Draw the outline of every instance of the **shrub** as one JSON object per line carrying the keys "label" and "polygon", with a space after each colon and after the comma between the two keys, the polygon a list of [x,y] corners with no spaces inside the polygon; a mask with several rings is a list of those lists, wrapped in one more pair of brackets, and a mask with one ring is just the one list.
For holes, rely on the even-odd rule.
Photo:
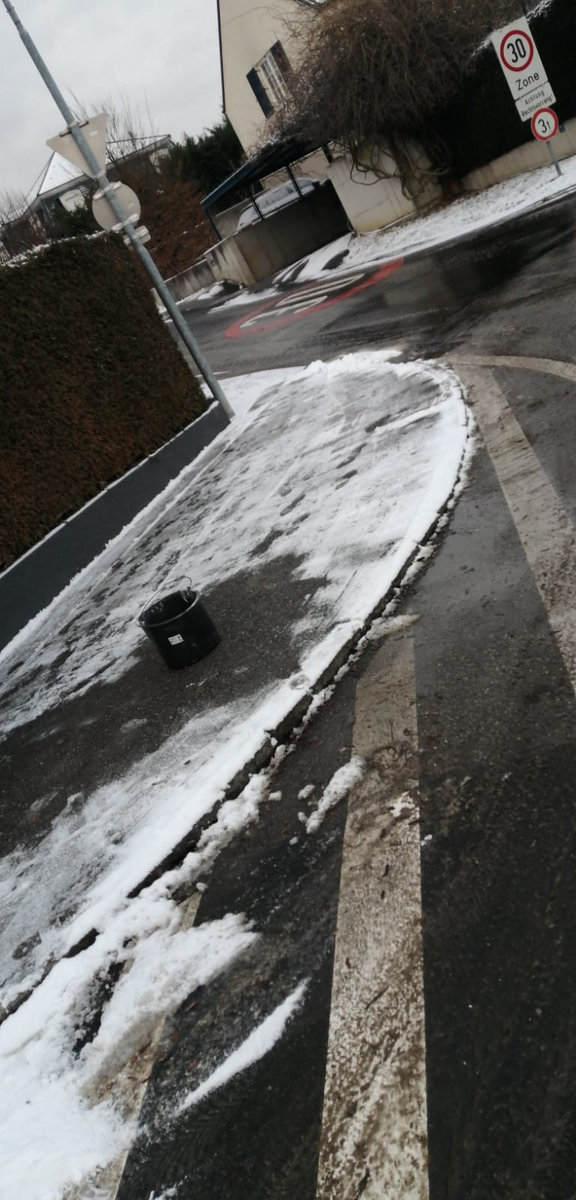
{"label": "shrub", "polygon": [[4,567],[112,481],[163,444],[205,409],[204,397],[157,312],[150,290],[122,239],[114,235],[53,243],[21,264],[0,268],[0,334],[3,351],[0,360],[0,468],[3,485],[0,495],[0,561]]}

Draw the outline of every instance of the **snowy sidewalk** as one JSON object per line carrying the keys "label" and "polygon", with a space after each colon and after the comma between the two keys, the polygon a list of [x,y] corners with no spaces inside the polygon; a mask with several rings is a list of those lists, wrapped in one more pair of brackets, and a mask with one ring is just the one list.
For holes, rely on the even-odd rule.
{"label": "snowy sidewalk", "polygon": [[[4,856],[0,863],[2,1005],[20,1007],[0,1028],[5,1103],[0,1118],[17,1145],[26,1143],[28,1200],[52,1193],[32,1187],[35,1169],[57,1189],[120,1150],[130,1135],[105,1102],[88,1109],[82,1099],[87,1087],[138,1045],[154,1018],[181,999],[182,980],[207,980],[254,938],[236,913],[212,929],[182,930],[170,887],[203,876],[229,839],[258,813],[258,781],[229,792],[248,765],[273,752],[277,730],[310,703],[346,647],[352,645],[435,526],[457,483],[468,446],[468,416],[457,377],[437,364],[393,364],[384,353],[365,353],[280,374],[269,372],[226,383],[239,417],[1,654],[0,721],[4,736]],[[222,633],[222,643],[207,659],[183,672],[169,672],[137,625],[137,614],[156,587],[189,575]],[[127,938],[135,948],[134,965],[115,994],[97,1037],[75,1059],[70,1048],[96,977],[123,956]],[[143,891],[139,887],[173,852],[177,869]],[[18,1149],[0,1169],[18,1195]],[[73,1127],[79,1148],[73,1163],[65,1151]],[[185,855],[191,831],[207,830]],[[225,802],[216,821],[210,815],[227,794],[239,797]],[[129,1026],[137,1012],[139,1033]]]}

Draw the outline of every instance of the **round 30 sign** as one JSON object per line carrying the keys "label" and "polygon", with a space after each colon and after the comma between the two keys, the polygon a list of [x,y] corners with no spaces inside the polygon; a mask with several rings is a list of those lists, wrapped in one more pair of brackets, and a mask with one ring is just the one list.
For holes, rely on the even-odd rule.
{"label": "round 30 sign", "polygon": [[510,71],[518,72],[525,71],[530,65],[534,56],[535,48],[534,43],[529,35],[523,29],[509,29],[500,45],[499,55],[503,65]]}
{"label": "round 30 sign", "polygon": [[558,132],[559,128],[559,123],[557,115],[552,108],[542,108],[535,113],[531,119],[531,129],[534,137],[542,141],[547,141],[554,137]]}

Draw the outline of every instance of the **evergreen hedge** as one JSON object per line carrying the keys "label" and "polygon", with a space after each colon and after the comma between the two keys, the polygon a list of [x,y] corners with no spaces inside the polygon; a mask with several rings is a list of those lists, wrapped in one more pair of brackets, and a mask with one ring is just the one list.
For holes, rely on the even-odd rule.
{"label": "evergreen hedge", "polygon": [[149,286],[122,238],[112,235],[54,243],[29,257],[25,262],[0,268],[0,565],[7,565],[108,484],[171,438],[206,408],[204,397],[156,310]]}

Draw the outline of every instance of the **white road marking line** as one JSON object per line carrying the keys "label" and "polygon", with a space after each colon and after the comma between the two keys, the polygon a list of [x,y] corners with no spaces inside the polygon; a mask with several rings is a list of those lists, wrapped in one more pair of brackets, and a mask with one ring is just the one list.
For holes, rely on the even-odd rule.
{"label": "white road marking line", "polygon": [[410,794],[417,786],[417,738],[413,630],[405,628],[391,635],[383,644],[358,686],[353,751],[370,763],[366,778],[350,796],[343,855],[317,1197],[321,1200],[428,1200],[427,1127],[420,873],[420,837],[417,810]]}
{"label": "white road marking line", "polygon": [[[573,688],[576,692],[576,538],[573,524],[491,372],[459,362],[458,373],[468,389],[473,410],[547,613],[548,619],[570,676]],[[576,383],[576,366],[572,377]]]}
{"label": "white road marking line", "polygon": [[459,367],[483,367],[491,369],[506,368],[529,370],[557,376],[576,383],[576,364],[543,358],[505,355],[499,356],[476,356],[472,355],[459,358],[449,358],[448,364],[460,373]]}

